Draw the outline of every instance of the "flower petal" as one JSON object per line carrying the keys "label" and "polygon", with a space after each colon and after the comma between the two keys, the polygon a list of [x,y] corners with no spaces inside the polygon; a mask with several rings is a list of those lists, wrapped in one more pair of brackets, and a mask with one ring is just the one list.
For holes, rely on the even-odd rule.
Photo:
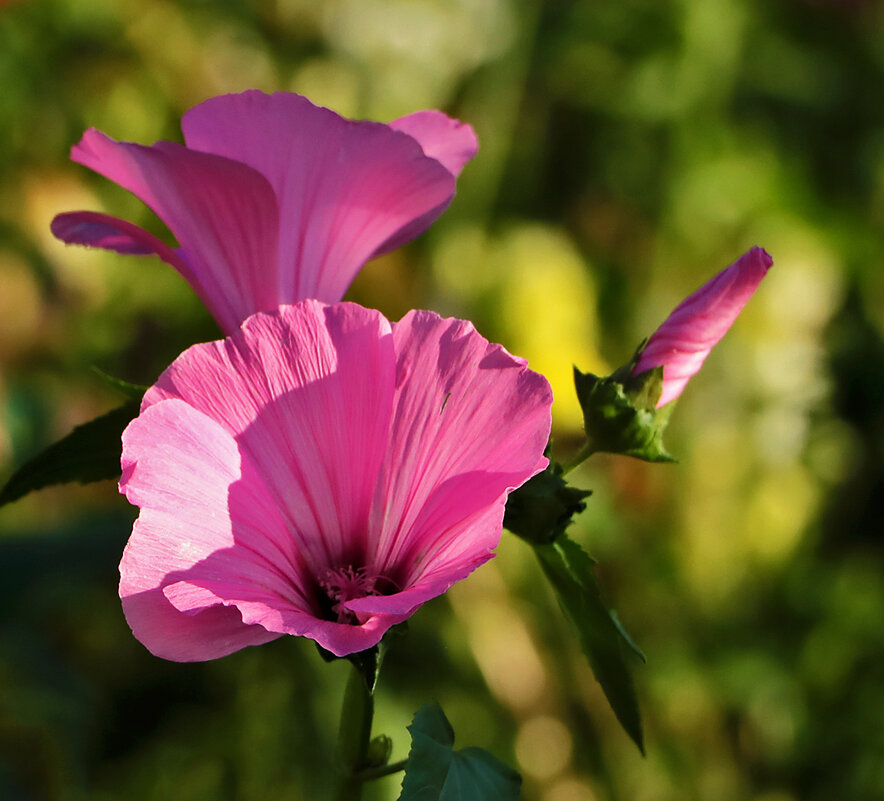
{"label": "flower petal", "polygon": [[774,262],[764,249],[756,247],[742,255],[739,259],[681,302],[647,342],[633,371],[635,375],[661,365],[664,369],[663,387],[657,409],[679,396],[690,378],[699,370],[711,350],[730,328]]}
{"label": "flower petal", "polygon": [[[474,157],[478,149],[478,142],[471,126],[448,117],[440,112],[428,110],[414,113],[390,122],[390,127],[408,134],[418,141],[426,155],[437,160],[456,178],[466,162]],[[428,229],[450,204],[450,197],[444,203],[422,215],[400,230],[377,248],[373,255],[379,256],[392,251],[414,239]]]}
{"label": "flower petal", "polygon": [[444,530],[447,535],[445,543],[434,556],[432,567],[426,570],[402,591],[390,595],[368,596],[349,601],[344,604],[349,610],[362,615],[388,614],[402,615],[403,620],[412,614],[420,605],[444,592],[494,556],[492,550],[498,543],[501,535],[505,496],[500,501],[479,511]]}
{"label": "flower petal", "polygon": [[366,523],[391,417],[395,362],[389,324],[380,314],[349,303],[334,306],[308,301],[248,319],[238,334],[226,340],[193,346],[178,358],[145,395],[142,410],[165,398],[180,398],[218,422],[236,439],[244,455],[266,482],[303,557],[315,576],[327,568],[362,562],[366,556]]}
{"label": "flower petal", "polygon": [[390,438],[372,521],[372,535],[377,555],[376,571],[406,588],[443,565],[453,572],[486,559],[502,533],[500,524],[470,526],[477,515],[486,523],[492,507],[501,520],[507,493],[547,465],[542,454],[550,432],[552,393],[546,380],[499,346],[488,343],[468,322],[440,317],[429,312],[410,312],[393,330],[397,359],[397,384]]}
{"label": "flower petal", "polygon": [[[245,623],[236,610],[213,609],[216,602],[191,607],[184,612],[169,603],[163,589],[211,562],[213,568],[248,586],[269,588],[279,596],[281,604],[298,602],[297,591],[288,577],[298,575],[297,556],[286,534],[284,523],[261,483],[243,478],[236,441],[217,423],[177,399],[153,405],[132,422],[123,434],[123,474],[119,488],[141,511],[121,561],[120,594],[126,616],[135,636],[155,654],[178,662],[215,658],[249,645],[272,640],[278,633]],[[239,487],[236,496],[231,496],[231,486]]]}
{"label": "flower petal", "polygon": [[235,582],[226,582],[220,579],[201,576],[189,581],[183,581],[164,587],[165,595],[175,607],[181,610],[211,608],[216,604],[235,608],[240,614],[243,623],[281,634],[310,637],[320,645],[338,656],[343,656],[370,648],[377,644],[389,628],[407,618],[411,612],[404,614],[382,613],[367,615],[363,624],[345,624],[327,620],[305,612],[266,592]]}
{"label": "flower petal", "polygon": [[475,156],[478,150],[478,141],[472,127],[435,110],[422,110],[397,119],[389,123],[391,128],[404,132],[418,141],[425,155],[437,160],[457,178],[465,164]]}
{"label": "flower petal", "polygon": [[[255,90],[213,98],[186,112],[181,124],[188,147],[242,161],[262,173],[274,188],[279,203],[280,221],[276,299],[281,305],[309,297],[331,302],[339,301],[357,272],[386,243],[407,227],[411,239],[420,233],[443,211],[455,193],[454,175],[437,161],[424,155],[414,139],[379,123],[347,120],[292,93],[265,94]],[[423,219],[421,230],[408,228],[416,219]]]}
{"label": "flower petal", "polygon": [[[72,159],[116,182],[140,198],[162,219],[179,241],[185,266],[160,255],[179,269],[227,333],[233,333],[246,316],[257,310],[275,308],[277,304],[273,271],[278,235],[278,212],[272,188],[258,172],[233,160],[193,151],[171,142],[159,142],[150,147],[115,141],[91,128],[71,151]],[[119,222],[104,218],[101,223],[119,226]],[[101,230],[93,229],[84,234],[101,235]]]}
{"label": "flower petal", "polygon": [[157,255],[180,270],[183,266],[173,250],[160,240],[143,229],[131,223],[102,213],[86,211],[59,214],[53,220],[50,227],[54,236],[66,243],[102,248],[129,255]]}

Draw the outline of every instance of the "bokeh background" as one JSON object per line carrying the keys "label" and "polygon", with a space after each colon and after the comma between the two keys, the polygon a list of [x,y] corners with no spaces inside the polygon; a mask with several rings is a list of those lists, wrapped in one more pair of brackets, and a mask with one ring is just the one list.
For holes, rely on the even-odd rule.
{"label": "bokeh background", "polygon": [[[649,659],[633,666],[646,724],[647,758],[642,758],[616,724],[525,544],[505,533],[497,559],[420,612],[390,652],[378,694],[377,730],[394,736],[396,759],[408,753],[407,723],[422,702],[441,701],[463,745],[481,744],[523,772],[527,801],[783,801],[884,799],[884,554],[880,511],[884,482],[884,4],[846,0],[224,0],[16,0],[0,4],[0,479],[50,442],[120,402],[89,367],[147,384],[189,343],[218,336],[213,322],[175,272],[158,261],[63,247],[48,232],[54,213],[81,208],[106,210],[168,236],[137,199],[67,160],[68,150],[88,125],[132,141],[177,140],[180,113],[210,95],[249,88],[298,91],[349,116],[385,119],[436,106],[473,124],[482,142],[478,157],[464,170],[454,205],[423,239],[366,267],[348,296],[396,318],[415,305],[472,318],[483,333],[529,359],[555,385],[556,452],[565,456],[578,445],[581,421],[569,382],[572,363],[598,374],[624,362],[678,300],[755,243],[766,247],[777,262],[758,294],[680,401],[668,437],[678,467],[596,456],[574,479],[596,492],[572,532],[596,557],[604,592]],[[0,510],[0,797],[9,801],[323,799],[334,763],[333,740],[346,665],[323,663],[311,642],[288,638],[211,663],[182,666],[154,659],[129,635],[116,598],[116,568],[134,513],[109,483],[48,489]],[[398,777],[375,784],[373,799],[395,799]]]}

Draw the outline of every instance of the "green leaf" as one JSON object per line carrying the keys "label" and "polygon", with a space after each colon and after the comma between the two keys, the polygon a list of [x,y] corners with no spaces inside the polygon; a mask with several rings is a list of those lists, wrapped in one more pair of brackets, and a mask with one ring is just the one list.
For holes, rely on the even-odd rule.
{"label": "green leaf", "polygon": [[577,629],[582,649],[618,720],[639,749],[644,754],[642,726],[638,702],[630,672],[624,658],[621,641],[641,654],[603,602],[593,571],[593,559],[575,542],[562,533],[552,544],[535,546],[535,552],[566,616]]}
{"label": "green leaf", "polygon": [[601,451],[626,455],[652,462],[675,462],[674,458],[665,449],[662,438],[671,411],[669,403],[661,412],[654,408],[662,390],[662,366],[632,377],[626,366],[607,378],[581,373],[575,366],[574,378],[577,395],[583,411],[586,432],[593,451]]}
{"label": "green leaf", "polygon": [[92,366],[92,370],[104,383],[120,392],[124,396],[131,399],[140,401],[149,388],[148,386],[136,384],[117,378],[106,373],[96,366]]}
{"label": "green leaf", "polygon": [[412,741],[399,801],[515,801],[520,795],[521,776],[482,748],[470,747],[454,751],[454,731],[439,704],[425,705],[417,712],[409,729]]}
{"label": "green leaf", "polygon": [[139,412],[140,401],[131,401],[123,406],[82,425],[75,427],[70,434],[46,449],[20,467],[10,478],[0,492],[0,506],[14,501],[35,490],[52,485],[74,481],[86,483],[120,476],[121,437],[124,429]]}
{"label": "green leaf", "polygon": [[547,468],[511,493],[507,501],[503,526],[518,536],[534,544],[550,543],[569,526],[574,516],[586,508],[585,499],[591,495],[591,491],[578,489],[568,485],[563,477],[563,470],[559,464],[551,462]]}

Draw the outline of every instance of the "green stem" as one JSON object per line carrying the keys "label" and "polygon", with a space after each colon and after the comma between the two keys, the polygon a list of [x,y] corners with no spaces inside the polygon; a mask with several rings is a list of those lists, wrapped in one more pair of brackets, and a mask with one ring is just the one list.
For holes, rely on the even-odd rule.
{"label": "green stem", "polygon": [[362,786],[365,779],[362,771],[365,766],[372,726],[373,710],[373,697],[367,686],[361,673],[354,667],[351,671],[345,691],[342,709],[339,732],[339,755],[342,771],[335,797],[336,801],[360,801],[362,794]]}
{"label": "green stem", "polygon": [[572,460],[563,466],[563,471],[562,475],[567,475],[592,455],[597,452],[589,438],[585,444]]}
{"label": "green stem", "polygon": [[358,774],[362,781],[368,781],[384,777],[405,770],[407,765],[408,760],[406,759],[397,762],[371,768],[367,768]]}

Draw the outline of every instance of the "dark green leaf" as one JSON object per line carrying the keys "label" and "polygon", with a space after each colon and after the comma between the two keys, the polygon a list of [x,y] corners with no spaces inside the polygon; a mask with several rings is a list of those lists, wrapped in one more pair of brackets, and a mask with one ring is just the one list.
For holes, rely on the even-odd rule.
{"label": "dark green leaf", "polygon": [[131,399],[140,401],[149,387],[132,383],[115,377],[108,374],[97,367],[93,366],[91,369],[105,384],[117,390],[126,397]]}
{"label": "dark green leaf", "polygon": [[582,649],[618,720],[643,754],[644,752],[642,728],[638,702],[630,673],[625,661],[621,645],[622,641],[637,650],[603,602],[593,572],[593,561],[578,544],[563,534],[551,544],[535,546],[535,551],[565,614],[577,629]]}
{"label": "dark green leaf", "polygon": [[515,801],[520,795],[521,779],[520,775],[482,748],[470,747],[455,751],[453,729],[439,706],[435,704],[421,707],[409,729],[412,741],[399,801]]}
{"label": "dark green leaf", "polygon": [[568,485],[563,477],[561,465],[551,463],[547,468],[511,493],[507,502],[504,519],[504,528],[534,544],[550,543],[572,523],[572,517],[586,508],[585,499],[592,493]]}
{"label": "dark green leaf", "polygon": [[672,462],[676,460],[665,450],[662,438],[669,416],[671,403],[658,412],[655,408],[662,386],[662,366],[633,377],[623,368],[607,378],[581,373],[575,366],[574,371],[575,385],[584,416],[585,429],[593,450],[626,455],[652,462]]}
{"label": "dark green leaf", "polygon": [[27,462],[14,473],[0,492],[0,506],[21,498],[32,491],[52,485],[74,481],[86,483],[120,476],[121,437],[124,429],[139,412],[140,401],[131,401],[123,406],[80,426],[75,427],[72,432]]}
{"label": "dark green leaf", "polygon": [[610,610],[610,616],[623,640],[632,651],[643,663],[647,662],[646,656],[623,626],[615,610]]}

